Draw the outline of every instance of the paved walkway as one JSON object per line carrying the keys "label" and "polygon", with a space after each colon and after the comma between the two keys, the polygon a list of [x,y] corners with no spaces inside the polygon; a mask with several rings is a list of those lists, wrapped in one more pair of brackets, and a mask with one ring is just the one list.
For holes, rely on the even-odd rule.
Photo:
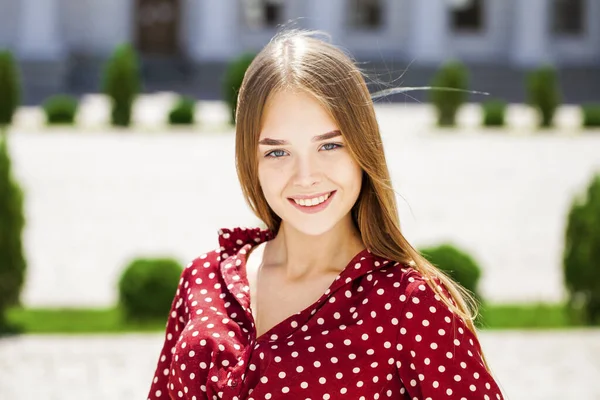
{"label": "paved walkway", "polygon": [[[147,335],[51,337],[31,336],[0,340],[0,399],[23,400],[43,399],[48,400],[123,400],[144,399],[149,388],[162,342],[162,334]],[[556,332],[483,332],[480,339],[493,372],[508,400],[598,400],[600,396],[600,330]]]}

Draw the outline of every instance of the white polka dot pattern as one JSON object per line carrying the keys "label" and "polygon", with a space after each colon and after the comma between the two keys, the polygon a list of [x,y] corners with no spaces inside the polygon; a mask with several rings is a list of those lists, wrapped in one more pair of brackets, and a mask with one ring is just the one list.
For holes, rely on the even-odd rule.
{"label": "white polka dot pattern", "polygon": [[245,255],[250,248],[273,237],[271,232],[257,228],[221,229],[219,233],[220,248],[197,258],[184,269],[173,301],[166,328],[165,339],[148,396],[148,400],[173,399],[197,400],[206,399],[254,400],[271,399],[439,399],[502,399],[501,391],[481,361],[477,339],[459,319],[442,303],[419,273],[412,268],[376,256],[365,249],[352,259],[319,300],[301,312],[291,315],[257,339],[253,322],[248,282],[245,273]]}
{"label": "white polka dot pattern", "polygon": [[[396,363],[398,374],[404,382],[410,383],[406,386],[407,398],[428,399],[446,398],[467,399],[503,399],[502,394],[497,384],[487,370],[480,353],[478,340],[458,315],[451,311],[417,271],[412,271],[413,280],[402,290],[402,295],[407,294],[400,312],[401,316],[399,324],[403,328],[398,331]],[[437,279],[433,281],[450,300],[450,295]]]}

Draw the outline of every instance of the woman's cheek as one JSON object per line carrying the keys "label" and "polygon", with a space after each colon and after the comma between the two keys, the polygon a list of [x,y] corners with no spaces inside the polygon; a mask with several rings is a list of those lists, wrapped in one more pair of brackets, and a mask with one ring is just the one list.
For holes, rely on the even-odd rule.
{"label": "woman's cheek", "polygon": [[332,157],[328,160],[330,164],[336,167],[339,172],[346,174],[352,174],[356,169],[360,168],[351,156],[350,154],[344,152],[340,152],[339,156],[335,157]]}
{"label": "woman's cheek", "polygon": [[284,180],[285,180],[286,167],[282,164],[277,162],[273,162],[267,163],[259,167],[259,180],[261,183],[261,185],[265,191],[274,192],[278,191],[279,187],[285,184]]}

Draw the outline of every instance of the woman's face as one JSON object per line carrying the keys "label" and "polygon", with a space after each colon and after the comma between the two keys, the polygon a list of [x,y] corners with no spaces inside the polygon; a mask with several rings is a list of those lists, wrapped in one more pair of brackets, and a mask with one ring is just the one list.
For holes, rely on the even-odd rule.
{"label": "woman's face", "polygon": [[281,219],[303,233],[311,235],[319,235],[328,231],[345,218],[351,218],[350,212],[359,195],[362,182],[362,170],[352,157],[338,128],[322,106],[311,96],[303,92],[291,92],[283,91],[272,94],[264,113],[258,148],[258,166],[259,180],[265,197],[269,205]]}

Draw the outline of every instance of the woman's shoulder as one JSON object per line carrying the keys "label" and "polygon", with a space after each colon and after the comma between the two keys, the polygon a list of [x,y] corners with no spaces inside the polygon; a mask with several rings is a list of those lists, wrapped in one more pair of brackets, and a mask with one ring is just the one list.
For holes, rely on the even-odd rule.
{"label": "woman's shoulder", "polygon": [[386,260],[382,263],[388,264],[377,271],[387,284],[393,286],[396,290],[394,291],[401,291],[412,290],[416,282],[420,283],[426,281],[426,277],[418,270],[414,264],[410,263],[403,263]]}
{"label": "woman's shoulder", "polygon": [[218,234],[219,252],[223,260],[237,253],[245,247],[251,247],[273,238],[273,232],[266,228],[256,227],[234,227],[232,228],[223,228],[219,229]]}
{"label": "woman's shoulder", "polygon": [[439,277],[425,274],[413,263],[408,263],[404,264],[396,262],[391,265],[378,271],[385,277],[386,286],[390,287],[393,294],[398,297],[401,301],[405,299],[413,297],[417,295],[422,296],[432,297],[436,300],[440,300],[438,293],[442,293],[451,299],[449,291]]}
{"label": "woman's shoulder", "polygon": [[218,246],[208,250],[192,259],[185,267],[182,274],[182,280],[192,279],[202,271],[216,272],[221,263],[230,257],[246,251],[244,248],[248,248],[271,238],[273,234],[268,229],[257,227],[234,227],[230,228],[222,228],[217,231],[217,240]]}

